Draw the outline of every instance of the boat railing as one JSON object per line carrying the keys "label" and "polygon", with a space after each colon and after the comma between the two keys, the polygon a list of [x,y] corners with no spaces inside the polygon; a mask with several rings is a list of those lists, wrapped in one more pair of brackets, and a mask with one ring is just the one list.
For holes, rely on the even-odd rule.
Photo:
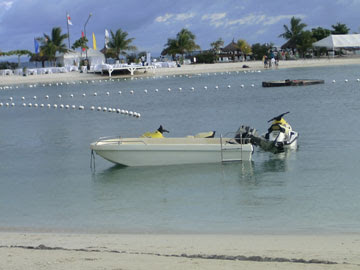
{"label": "boat railing", "polygon": [[128,139],[127,138],[125,142],[121,136],[108,136],[106,137],[101,137],[94,143],[96,144],[107,141],[106,142],[106,143],[111,144],[115,144],[119,145],[125,143],[123,142],[130,143],[141,143],[145,145],[147,145],[147,143],[142,139],[141,138],[137,139],[137,138],[132,140]]}

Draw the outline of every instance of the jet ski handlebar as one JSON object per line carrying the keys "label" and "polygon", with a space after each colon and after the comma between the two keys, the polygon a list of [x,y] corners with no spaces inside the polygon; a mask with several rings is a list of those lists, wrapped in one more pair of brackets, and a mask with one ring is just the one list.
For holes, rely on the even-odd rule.
{"label": "jet ski handlebar", "polygon": [[270,122],[274,120],[279,121],[280,121],[283,116],[291,112],[289,111],[284,113],[283,113],[277,116],[272,118],[273,119],[268,120],[268,122]]}

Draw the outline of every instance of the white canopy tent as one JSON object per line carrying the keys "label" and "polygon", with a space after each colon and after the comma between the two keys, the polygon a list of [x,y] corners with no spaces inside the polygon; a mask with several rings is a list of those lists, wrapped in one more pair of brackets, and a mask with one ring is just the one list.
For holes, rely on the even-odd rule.
{"label": "white canopy tent", "polygon": [[350,48],[348,49],[355,48],[360,48],[360,34],[349,34],[345,35],[331,35],[325,38],[314,43],[313,44],[314,47],[325,47],[333,50],[337,48]]}

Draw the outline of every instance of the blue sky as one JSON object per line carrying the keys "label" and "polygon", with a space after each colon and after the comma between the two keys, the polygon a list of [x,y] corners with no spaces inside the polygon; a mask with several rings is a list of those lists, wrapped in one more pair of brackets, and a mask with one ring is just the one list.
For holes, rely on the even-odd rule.
{"label": "blue sky", "polygon": [[225,45],[233,40],[244,39],[250,44],[272,42],[276,45],[281,45],[286,42],[277,36],[283,32],[283,24],[289,25],[291,16],[299,17],[307,24],[309,29],[319,26],[330,29],[332,24],[339,22],[346,24],[352,32],[360,32],[360,0],[291,0],[285,1],[271,0],[220,0],[216,1],[200,0],[109,0],[105,1],[93,0],[0,0],[0,50],[7,51],[14,49],[26,49],[34,51],[33,39],[51,31],[52,27],[59,26],[66,32],[66,14],[68,10],[73,24],[70,28],[71,42],[79,38],[89,13],[93,14],[86,28],[88,37],[93,31],[96,35],[98,47],[103,47],[105,28],[114,31],[119,28],[129,33],[129,37],[135,38],[134,43],[140,51],[149,51],[155,54],[160,53],[168,39],[174,37],[183,28],[187,28],[196,35],[196,41],[202,49],[209,49],[210,43],[221,37],[225,41]]}

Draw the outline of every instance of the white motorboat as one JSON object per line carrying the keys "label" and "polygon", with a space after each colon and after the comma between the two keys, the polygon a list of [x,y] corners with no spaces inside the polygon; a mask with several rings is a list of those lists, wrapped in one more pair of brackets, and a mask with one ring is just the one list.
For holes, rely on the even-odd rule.
{"label": "white motorboat", "polygon": [[141,138],[124,138],[120,137],[106,138],[101,138],[95,142],[91,143],[90,148],[97,154],[105,159],[114,163],[126,166],[151,166],[170,165],[185,164],[210,163],[251,160],[253,149],[250,139],[243,139],[239,140],[234,137],[224,137],[214,138],[214,132],[211,132],[210,136],[202,134],[192,136],[173,138],[164,138],[161,133],[166,132],[161,126],[155,133],[145,133]]}
{"label": "white motorboat", "polygon": [[251,137],[251,142],[255,145],[260,146],[263,150],[272,152],[277,153],[282,152],[287,149],[297,149],[297,141],[299,136],[298,132],[294,131],[290,125],[285,121],[286,120],[282,117],[290,112],[286,112],[279,115],[269,120],[268,122],[272,122],[271,126],[269,127],[268,132],[261,136],[257,136],[256,132],[251,134],[244,132],[241,134],[245,134],[247,137]]}

